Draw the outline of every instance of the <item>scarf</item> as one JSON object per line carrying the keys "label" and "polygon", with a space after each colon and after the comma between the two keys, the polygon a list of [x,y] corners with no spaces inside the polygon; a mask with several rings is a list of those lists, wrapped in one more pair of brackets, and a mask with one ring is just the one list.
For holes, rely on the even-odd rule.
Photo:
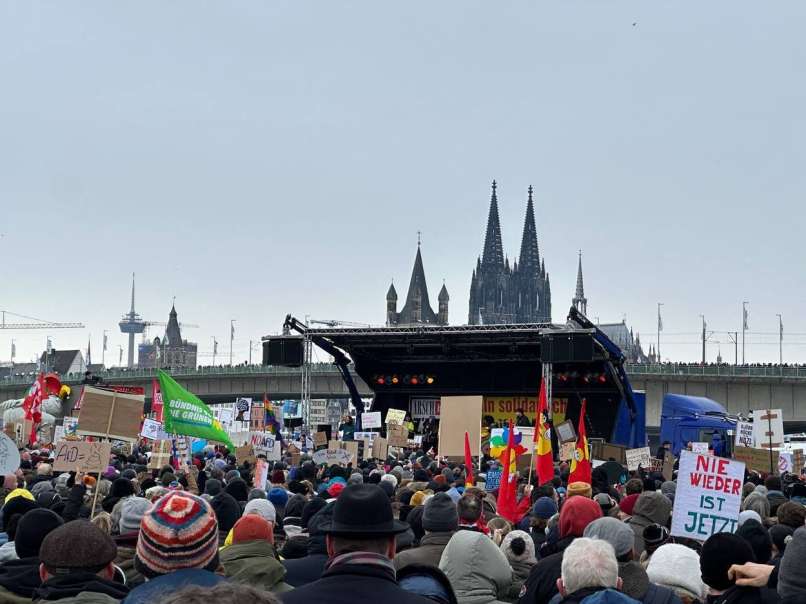
{"label": "scarf", "polygon": [[383,555],[370,552],[349,552],[332,557],[325,565],[325,571],[337,566],[348,565],[358,565],[379,567],[391,571],[394,575],[395,571],[393,561]]}

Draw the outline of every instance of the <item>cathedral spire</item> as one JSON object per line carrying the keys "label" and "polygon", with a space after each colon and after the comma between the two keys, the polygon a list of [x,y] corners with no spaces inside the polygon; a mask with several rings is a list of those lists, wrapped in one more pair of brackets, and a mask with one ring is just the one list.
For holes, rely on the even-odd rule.
{"label": "cathedral spire", "polygon": [[533,198],[533,187],[530,185],[528,189],[528,196],[526,213],[524,222],[523,231],[519,262],[520,271],[525,271],[527,275],[536,274],[540,271],[541,264],[540,263],[539,250],[537,237]]}
{"label": "cathedral spire", "polygon": [[482,260],[482,264],[487,267],[503,267],[504,263],[503,249],[497,195],[497,185],[495,179],[492,183],[492,189],[489,213]]}
{"label": "cathedral spire", "polygon": [[584,287],[581,258],[582,260],[582,250],[579,251],[578,267],[575,296],[572,301],[572,305],[585,316],[587,313],[587,300],[584,293]]}

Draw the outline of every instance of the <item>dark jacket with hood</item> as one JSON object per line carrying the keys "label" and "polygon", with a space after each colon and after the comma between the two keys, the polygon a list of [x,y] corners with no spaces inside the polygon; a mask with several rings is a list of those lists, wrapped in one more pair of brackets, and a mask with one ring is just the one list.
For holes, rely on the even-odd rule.
{"label": "dark jacket with hood", "polygon": [[418,547],[399,552],[394,559],[394,564],[397,571],[407,566],[414,564],[438,568],[441,556],[444,550],[454,533],[452,532],[435,532],[427,534],[422,538]]}
{"label": "dark jacket with hood", "polygon": [[34,602],[47,601],[59,601],[63,603],[94,603],[102,604],[118,602],[127,596],[129,591],[128,587],[118,583],[104,579],[96,574],[85,572],[77,572],[62,576],[51,577],[34,590]]}
{"label": "dark jacket with hood", "polygon": [[619,576],[622,580],[621,592],[645,604],[682,604],[680,599],[671,589],[651,583],[645,570],[637,561],[619,562]]}
{"label": "dark jacket with hood", "polygon": [[308,522],[309,537],[308,542],[308,555],[302,558],[286,560],[282,563],[286,570],[285,582],[294,587],[299,587],[314,582],[321,577],[328,559],[325,536],[321,529],[324,524],[330,524],[334,505],[330,504],[310,518]]}
{"label": "dark jacket with hood", "polygon": [[[781,602],[776,592],[768,588],[744,587],[734,586],[719,595],[709,595],[706,600],[706,604],[778,604]],[[802,598],[797,602],[804,602]]]}
{"label": "dark jacket with hood", "polygon": [[9,561],[0,566],[0,603],[8,604],[19,602],[30,602],[35,591],[41,584],[39,572],[40,561],[38,557],[32,557]]}

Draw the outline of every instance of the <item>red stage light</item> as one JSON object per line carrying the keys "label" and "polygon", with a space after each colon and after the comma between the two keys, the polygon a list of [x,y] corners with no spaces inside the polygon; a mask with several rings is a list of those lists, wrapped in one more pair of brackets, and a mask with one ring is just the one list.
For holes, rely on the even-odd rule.
{"label": "red stage light", "polygon": [[413,376],[412,378],[411,376],[410,383],[413,385],[417,385],[419,381],[417,377],[415,376]]}
{"label": "red stage light", "polygon": [[377,384],[382,385],[386,384],[385,383],[385,380],[383,376],[381,376],[376,379]]}

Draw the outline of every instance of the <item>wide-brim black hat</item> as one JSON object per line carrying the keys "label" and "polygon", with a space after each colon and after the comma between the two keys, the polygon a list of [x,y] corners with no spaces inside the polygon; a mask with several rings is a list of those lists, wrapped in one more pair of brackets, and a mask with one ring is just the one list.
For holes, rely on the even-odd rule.
{"label": "wide-brim black hat", "polygon": [[358,484],[348,486],[342,490],[337,499],[333,511],[333,517],[331,522],[322,526],[320,530],[325,534],[363,537],[393,535],[404,532],[409,528],[409,524],[394,519],[391,505],[388,497],[381,488],[373,484]]}

